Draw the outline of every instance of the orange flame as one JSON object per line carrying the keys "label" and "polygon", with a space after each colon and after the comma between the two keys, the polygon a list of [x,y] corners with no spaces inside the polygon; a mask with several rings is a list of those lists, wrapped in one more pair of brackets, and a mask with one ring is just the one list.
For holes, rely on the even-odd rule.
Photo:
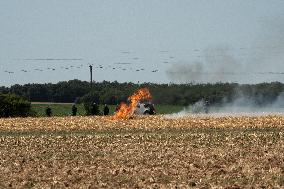
{"label": "orange flame", "polygon": [[150,93],[148,89],[146,88],[142,88],[135,92],[132,96],[128,97],[128,99],[130,102],[130,104],[128,105],[125,103],[121,103],[119,108],[114,117],[117,119],[128,119],[133,116],[134,112],[135,109],[137,105],[140,100],[148,100],[152,98]]}

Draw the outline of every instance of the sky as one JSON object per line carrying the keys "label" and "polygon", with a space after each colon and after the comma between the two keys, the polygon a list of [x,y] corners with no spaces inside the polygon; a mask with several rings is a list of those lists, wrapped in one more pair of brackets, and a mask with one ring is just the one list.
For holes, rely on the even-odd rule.
{"label": "sky", "polygon": [[99,82],[104,80],[121,82],[186,83],[228,82],[249,83],[271,82],[275,81],[284,82],[284,0],[179,0],[175,1],[171,0],[86,0],[82,1],[74,0],[28,0],[1,0],[0,8],[0,86],[8,86],[16,84],[37,83],[54,83],[74,79],[89,81],[89,65],[93,64],[93,80]]}

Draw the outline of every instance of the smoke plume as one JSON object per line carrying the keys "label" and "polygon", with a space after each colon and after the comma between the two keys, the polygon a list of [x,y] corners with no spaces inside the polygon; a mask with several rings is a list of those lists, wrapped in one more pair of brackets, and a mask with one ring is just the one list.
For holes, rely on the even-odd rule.
{"label": "smoke plume", "polygon": [[[273,101],[269,102],[265,102],[265,98],[261,95],[257,96],[253,98],[249,98],[241,92],[236,92],[235,98],[231,102],[225,97],[222,102],[218,104],[212,104],[214,105],[207,104],[207,102],[203,99],[193,104],[183,108],[183,110],[177,113],[164,116],[170,119],[174,119],[183,117],[188,116],[231,116],[244,116],[244,115],[248,116],[252,115],[252,116],[272,114],[276,114],[283,115],[284,105],[284,92],[280,93]],[[259,105],[258,101],[264,103],[264,105]]]}
{"label": "smoke plume", "polygon": [[249,84],[254,83],[271,82],[275,81],[284,82],[284,18],[274,18],[272,21],[266,21],[262,22],[262,30],[258,31],[256,39],[249,47],[229,47],[223,46],[205,49],[201,51],[200,58],[197,60],[180,61],[172,65],[166,72],[171,81],[178,83],[204,83],[227,82],[244,83]]}
{"label": "smoke plume", "polygon": [[181,62],[172,66],[167,72],[168,76],[170,77],[172,81],[180,83],[213,83],[222,81],[231,82],[235,82],[238,77],[245,74],[242,64],[237,61],[230,53],[228,49],[224,48],[216,48],[214,49],[208,49],[203,53],[203,57],[204,61],[196,61],[191,63]]}

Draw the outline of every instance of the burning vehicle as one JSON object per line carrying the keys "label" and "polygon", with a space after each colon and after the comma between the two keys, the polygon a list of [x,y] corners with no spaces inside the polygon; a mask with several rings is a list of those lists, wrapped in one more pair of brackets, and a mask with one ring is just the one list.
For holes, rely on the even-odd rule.
{"label": "burning vehicle", "polygon": [[145,101],[147,102],[139,102],[136,107],[134,111],[134,114],[141,115],[155,115],[156,113],[156,111],[154,107],[154,104],[150,103],[152,102]]}
{"label": "burning vehicle", "polygon": [[[120,104],[114,116],[115,119],[126,119],[133,118],[131,117],[135,114],[143,115],[150,114],[152,115],[156,113],[154,107],[152,103],[145,103],[148,102],[152,99],[150,92],[147,88],[142,88],[137,91],[132,95],[128,98],[129,104],[123,103]],[[142,102],[143,100],[143,104]]]}

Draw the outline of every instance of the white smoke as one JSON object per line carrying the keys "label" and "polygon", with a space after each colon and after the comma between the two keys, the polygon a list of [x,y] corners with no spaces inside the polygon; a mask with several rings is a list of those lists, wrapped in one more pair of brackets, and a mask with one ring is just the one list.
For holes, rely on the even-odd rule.
{"label": "white smoke", "polygon": [[174,113],[169,115],[165,115],[165,117],[171,119],[184,117],[190,115],[204,115],[207,111],[207,102],[203,99],[195,103],[194,104],[187,107],[184,107],[183,110],[177,113]]}
{"label": "white smoke", "polygon": [[275,115],[284,115],[284,92],[280,93],[276,99],[272,102],[264,106],[258,105],[257,101],[262,101],[264,97],[259,95],[257,98],[248,98],[240,92],[236,96],[234,100],[229,102],[225,97],[221,103],[217,105],[213,105],[207,104],[207,102],[203,99],[187,107],[184,107],[182,111],[173,114],[165,115],[165,118],[171,119],[175,119],[184,117],[189,116],[199,116],[197,117],[203,116],[207,117],[208,116],[218,117],[231,116],[256,116],[272,114]]}

